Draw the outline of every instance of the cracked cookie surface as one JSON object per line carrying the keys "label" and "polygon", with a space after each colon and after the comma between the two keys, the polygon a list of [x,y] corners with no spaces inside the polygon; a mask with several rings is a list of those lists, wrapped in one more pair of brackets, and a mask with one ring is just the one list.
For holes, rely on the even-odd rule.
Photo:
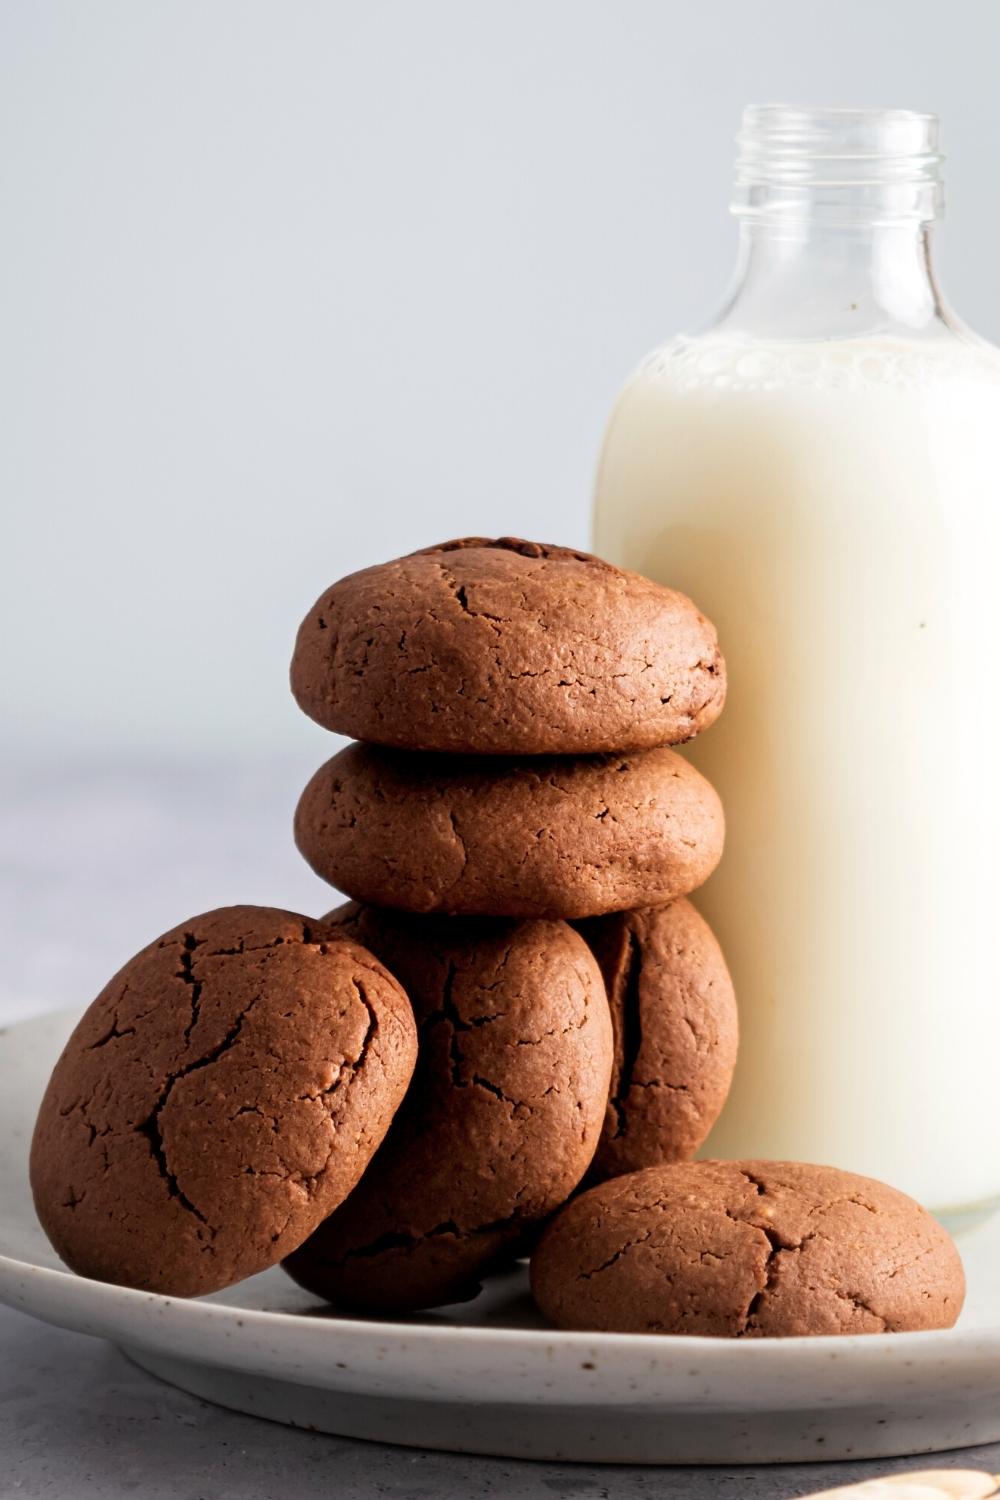
{"label": "cracked cookie surface", "polygon": [[565,922],[420,919],[350,904],[326,917],[375,952],[406,988],[417,1016],[420,1042],[417,1067],[409,1093],[381,1149],[353,1194],[287,1262],[286,1268],[303,1286],[345,1307],[397,1312],[462,1300],[476,1294],[480,1276],[504,1255],[513,1256],[540,1224],[576,1187],[589,1165],[603,1121],[611,1063],[611,1021],[599,969],[583,940]]}
{"label": "cracked cookie surface", "polygon": [[964,1301],[964,1275],[958,1252],[945,1230],[915,1201],[885,1184],[844,1171],[798,1163],[705,1161],[656,1166],[608,1181],[575,1199],[547,1228],[531,1261],[531,1287],[540,1311],[556,1325],[571,1329],[745,1337],[879,1333],[951,1327]]}
{"label": "cracked cookie surface", "polygon": [[356,900],[415,912],[575,918],[664,903],[701,885],[718,863],[724,840],[724,818],[717,793],[697,770],[670,748],[586,757],[540,757],[517,760],[414,754],[354,743],[335,756],[314,775],[301,796],[295,817],[295,838],[301,852],[316,873]]}
{"label": "cracked cookie surface", "polygon": [[738,1030],[736,999],[724,956],[706,920],[682,897],[662,907],[641,909],[582,921],[576,925],[594,953],[604,976],[613,1024],[615,1051],[607,1115],[589,1179],[594,1182],[659,1163],[690,1159],[706,1139],[726,1100],[736,1061]]}
{"label": "cracked cookie surface", "polygon": [[195,916],[143,949],[120,970],[85,1012],[55,1067],[40,1109],[31,1150],[31,1182],[39,1218],[59,1256],[82,1275],[182,1297],[216,1290],[272,1265],[297,1246],[353,1188],[389,1126],[413,1072],[417,1030],[401,986],[370,953],[293,913],[244,905]]}
{"label": "cracked cookie surface", "polygon": [[585,553],[512,538],[463,538],[352,574],[326,590],[299,628],[291,669],[292,690],[301,708],[323,726],[361,740],[409,749],[491,754],[589,753],[685,742],[709,726],[723,709],[726,670],[714,628],[686,596]]}

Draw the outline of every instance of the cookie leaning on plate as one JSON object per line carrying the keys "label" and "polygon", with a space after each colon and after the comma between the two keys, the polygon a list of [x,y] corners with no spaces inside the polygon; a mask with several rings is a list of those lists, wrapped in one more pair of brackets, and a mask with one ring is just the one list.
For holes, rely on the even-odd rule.
{"label": "cookie leaning on plate", "polygon": [[705,1141],[728,1095],[736,1061],[738,1030],[736,999],[724,956],[707,922],[685,898],[663,905],[579,921],[576,925],[596,956],[607,988],[615,1041],[615,1056],[606,1121],[588,1180],[597,1181],[652,1165],[691,1158]]}
{"label": "cookie leaning on plate", "polygon": [[88,1008],[58,1060],[40,1108],[31,1150],[30,1175],[38,1215],[57,1253],[77,1272],[100,1280],[180,1296],[209,1293],[268,1267],[297,1246],[354,1187],[388,1127],[413,1071],[417,1041],[412,1011],[399,985],[366,950],[286,911],[233,906],[196,917],[166,934],[131,959]]}
{"label": "cookie leaning on plate", "polygon": [[294,818],[297,847],[317,874],[354,899],[415,912],[575,918],[663,903],[697,888],[712,873],[722,852],[725,822],[717,793],[693,766],[669,748],[585,757],[528,757],[518,760],[416,754],[353,743],[320,768],[304,790]]}
{"label": "cookie leaning on plate", "polygon": [[567,1329],[741,1337],[883,1333],[952,1327],[961,1311],[966,1285],[959,1255],[947,1232],[915,1201],[883,1183],[832,1168],[776,1161],[701,1161],[658,1166],[607,1181],[576,1198],[548,1226],[531,1260],[531,1288],[541,1311],[556,1325]]}
{"label": "cookie leaning on plate", "polygon": [[410,1091],[382,1147],[350,1198],[284,1264],[299,1283],[344,1307],[398,1312],[458,1301],[475,1294],[482,1274],[502,1255],[513,1255],[577,1186],[591,1161],[603,1121],[611,1063],[611,1026],[603,983],[596,963],[583,940],[564,922],[416,918],[349,904],[327,918],[376,953],[405,986],[414,1004],[420,1035],[418,1063]]}
{"label": "cookie leaning on plate", "polygon": [[354,738],[413,750],[512,755],[632,750],[688,740],[714,722],[725,701],[725,669],[714,628],[686,596],[588,554],[513,538],[464,538],[351,574],[325,591],[300,627],[291,666],[291,687],[301,708],[321,725]]}

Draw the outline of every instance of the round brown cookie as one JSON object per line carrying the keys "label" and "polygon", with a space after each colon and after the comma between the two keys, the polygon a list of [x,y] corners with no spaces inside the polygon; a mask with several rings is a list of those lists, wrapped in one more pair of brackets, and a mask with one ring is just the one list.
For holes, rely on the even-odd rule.
{"label": "round brown cookie", "polygon": [[667,747],[625,755],[507,760],[419,755],[353,743],[320,768],[304,790],[294,820],[298,847],[316,873],[355,899],[416,912],[576,918],[664,902],[695,888],[711,874],[721,855],[724,833],[723,809],[713,788],[688,762]]}
{"label": "round brown cookie", "polygon": [[397,981],[365,950],[285,911],[243,906],[198,915],[161,937],[130,960],[88,1008],[56,1064],[39,1112],[31,1152],[31,1182],[40,1221],[63,1261],[85,1276],[179,1296],[211,1292],[260,1271],[294,1249],[353,1188],[385,1133],[413,1072],[417,1039],[412,1011]]}
{"label": "round brown cookie", "polygon": [[291,666],[291,687],[301,708],[323,726],[358,739],[410,749],[491,754],[589,753],[683,742],[709,726],[723,709],[726,671],[714,628],[686,596],[582,552],[510,538],[464,538],[352,574],[325,591],[300,627]]}
{"label": "round brown cookie", "polygon": [[611,1009],[615,1049],[609,1101],[603,1131],[589,1177],[595,1182],[659,1163],[690,1159],[705,1140],[728,1094],[736,1059],[738,1032],[736,1000],[724,956],[708,924],[689,901],[682,898],[666,905],[588,919],[577,924],[602,969]]}
{"label": "round brown cookie", "polygon": [[961,1311],[966,1283],[959,1255],[947,1232],[914,1200],[879,1182],[832,1168],[797,1163],[704,1161],[661,1165],[610,1180],[576,1198],[547,1228],[531,1261],[531,1285],[537,1305],[554,1324],[569,1329],[749,1337],[889,1332],[951,1327]]}
{"label": "round brown cookie", "polygon": [[570,1195],[587,1170],[601,1130],[611,1065],[611,1028],[604,988],[596,963],[580,936],[563,922],[423,919],[351,904],[328,917],[375,952],[408,989],[417,1016],[420,1036],[418,1064],[411,1089],[380,1151],[352,1195],[286,1263],[286,1268],[303,1286],[343,1306],[398,1312],[462,1300],[476,1294],[479,1277],[502,1256],[520,1250],[530,1232]]}

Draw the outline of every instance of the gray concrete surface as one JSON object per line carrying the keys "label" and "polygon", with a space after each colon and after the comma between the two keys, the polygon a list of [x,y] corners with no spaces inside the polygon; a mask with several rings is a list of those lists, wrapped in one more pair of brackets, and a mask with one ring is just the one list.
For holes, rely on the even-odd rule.
{"label": "gray concrete surface", "polygon": [[[407,1450],[292,1430],[209,1406],[142,1373],[105,1343],[43,1326],[9,1309],[0,1308],[0,1495],[5,1500],[213,1500],[376,1500],[643,1500],[664,1496],[697,1500],[789,1500],[835,1484],[900,1469],[926,1467],[928,1460],[771,1468],[666,1469],[593,1467],[529,1463]],[[935,1457],[935,1467],[976,1467],[1000,1471],[1000,1445]]]}

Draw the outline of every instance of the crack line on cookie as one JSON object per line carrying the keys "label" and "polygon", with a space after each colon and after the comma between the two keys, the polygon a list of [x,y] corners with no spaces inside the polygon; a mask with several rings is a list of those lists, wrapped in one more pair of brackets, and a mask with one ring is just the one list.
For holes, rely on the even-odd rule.
{"label": "crack line on cookie", "polygon": [[359,1001],[367,1012],[368,1022],[357,1056],[352,1060],[345,1059],[341,1064],[336,1076],[327,1087],[317,1094],[299,1095],[300,1100],[330,1100],[327,1110],[333,1133],[325,1161],[316,1173],[307,1175],[297,1172],[287,1172],[282,1174],[286,1180],[294,1181],[303,1188],[308,1196],[312,1197],[319,1182],[327,1170],[338,1144],[334,1119],[339,1110],[340,1096],[345,1093],[354,1079],[364,1068],[378,1029],[377,1014],[360,979],[352,978],[351,984]]}
{"label": "crack line on cookie", "polygon": [[880,1325],[880,1331],[886,1331],[888,1327],[888,1321],[885,1316],[879,1313],[859,1294],[834,1287],[832,1289],[839,1300],[850,1303],[856,1310],[864,1312],[875,1319]]}
{"label": "crack line on cookie", "polygon": [[162,1113],[176,1084],[194,1072],[211,1065],[234,1046],[240,1035],[245,1021],[256,1003],[256,999],[241,1012],[236,1021],[219,1043],[202,1057],[177,1072],[169,1074],[159,1098],[148,1118],[134,1128],[149,1140],[152,1153],[167,1184],[171,1196],[177,1198],[181,1205],[204,1225],[213,1239],[217,1232],[204,1215],[182,1190],[175,1174],[170,1171],[159,1121]]}
{"label": "crack line on cookie", "polygon": [[119,1028],[119,1019],[117,1009],[112,1018],[110,1029],[97,1040],[89,1045],[85,1050],[92,1051],[102,1048],[114,1040],[135,1034],[135,1026]]}
{"label": "crack line on cookie", "polygon": [[176,976],[190,988],[190,1019],[184,1031],[185,1046],[189,1045],[191,1036],[199,1019],[200,1011],[200,1001],[203,987],[202,982],[195,977],[193,969],[193,956],[198,947],[202,946],[204,940],[199,940],[193,932],[185,932],[183,936],[180,963]]}
{"label": "crack line on cookie", "polygon": [[653,1229],[648,1229],[646,1233],[628,1241],[603,1262],[590,1270],[579,1273],[579,1280],[588,1280],[611,1267],[631,1249],[646,1242],[652,1237]]}

